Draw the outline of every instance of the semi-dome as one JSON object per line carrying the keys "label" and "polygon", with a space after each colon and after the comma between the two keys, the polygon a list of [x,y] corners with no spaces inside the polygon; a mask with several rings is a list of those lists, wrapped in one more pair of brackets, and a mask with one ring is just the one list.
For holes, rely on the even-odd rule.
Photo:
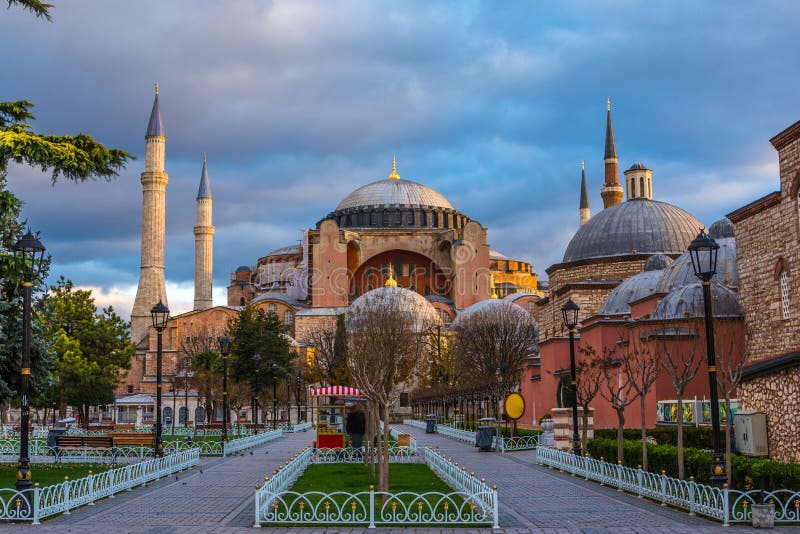
{"label": "semi-dome", "polygon": [[[704,317],[704,306],[702,285],[699,281],[675,289],[665,296],[660,302],[651,316],[651,320],[677,320]],[[711,290],[713,318],[733,318],[744,317],[740,302],[738,293],[724,285],[712,281]]]}
{"label": "semi-dome", "polygon": [[347,309],[347,320],[350,322],[359,320],[359,316],[381,306],[390,306],[396,309],[398,313],[405,313],[413,316],[415,325],[421,328],[432,325],[441,324],[441,319],[437,310],[424,296],[401,287],[389,287],[385,286],[367,292],[353,301]]}
{"label": "semi-dome", "polygon": [[427,206],[452,209],[452,206],[442,194],[427,186],[408,180],[388,178],[371,183],[360,187],[345,197],[337,206],[336,211],[356,208],[378,206]]}
{"label": "semi-dome", "polygon": [[625,280],[616,287],[608,296],[598,311],[596,315],[629,315],[631,311],[630,307],[630,303],[654,294],[658,281],[662,274],[661,270],[649,270],[638,274]]}
{"label": "semi-dome", "polygon": [[564,263],[594,258],[621,256],[635,254],[653,254],[660,253],[676,255],[684,253],[702,225],[695,217],[678,207],[667,203],[642,198],[627,201],[603,210],[580,227],[568,245],[563,259]]}
{"label": "semi-dome", "polygon": [[[697,282],[699,278],[695,276],[690,254],[686,252],[664,270],[656,288],[656,293],[668,293],[676,288]],[[734,238],[730,237],[715,239],[720,248],[717,255],[717,269],[712,281],[732,287],[738,287],[739,282],[736,260],[736,243]]]}
{"label": "semi-dome", "polygon": [[629,171],[634,170],[650,170],[644,164],[640,162],[636,162],[628,169]]}

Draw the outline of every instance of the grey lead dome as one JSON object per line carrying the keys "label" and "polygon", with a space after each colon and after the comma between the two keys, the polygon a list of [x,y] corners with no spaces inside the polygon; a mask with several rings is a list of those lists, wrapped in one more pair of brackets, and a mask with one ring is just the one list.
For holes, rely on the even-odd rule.
{"label": "grey lead dome", "polygon": [[362,186],[351,193],[340,202],[336,209],[336,211],[353,208],[375,206],[391,206],[395,205],[408,206],[429,206],[453,209],[448,200],[440,193],[429,187],[413,181],[398,179],[384,179]]}
{"label": "grey lead dome", "polygon": [[683,254],[703,225],[694,217],[679,207],[667,203],[645,199],[633,199],[601,211],[580,227],[568,245],[563,259],[564,263],[593,258],[609,257],[635,254],[654,254],[661,253],[675,255]]}

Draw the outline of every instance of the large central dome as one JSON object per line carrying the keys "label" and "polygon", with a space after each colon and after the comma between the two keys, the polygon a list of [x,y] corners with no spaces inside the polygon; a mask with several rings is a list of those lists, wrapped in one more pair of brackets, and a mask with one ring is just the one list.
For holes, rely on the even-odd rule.
{"label": "large central dome", "polygon": [[695,217],[678,207],[670,204],[648,199],[635,199],[615,205],[600,212],[580,227],[568,245],[563,259],[564,263],[593,258],[609,257],[636,254],[653,254],[660,253],[674,255],[683,254],[692,240],[703,226]]}
{"label": "large central dome", "polygon": [[340,202],[336,209],[340,210],[364,207],[381,206],[426,206],[453,209],[451,205],[443,195],[431,188],[413,181],[389,178],[381,180],[362,186],[351,193]]}

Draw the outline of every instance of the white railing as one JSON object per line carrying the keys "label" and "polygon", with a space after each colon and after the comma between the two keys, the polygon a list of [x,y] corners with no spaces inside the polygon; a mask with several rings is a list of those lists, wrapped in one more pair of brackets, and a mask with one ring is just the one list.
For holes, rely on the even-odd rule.
{"label": "white railing", "polygon": [[424,430],[426,429],[426,422],[410,419],[406,419],[408,420],[403,420],[403,424],[407,425]]}
{"label": "white railing", "polygon": [[478,481],[473,474],[466,475],[465,470],[431,450],[426,450],[424,459],[432,470],[458,490],[450,493],[428,492],[420,494],[409,492],[393,493],[376,491],[371,486],[369,491],[350,493],[341,491],[328,493],[314,492],[299,493],[287,490],[311,463],[326,463],[327,450],[303,449],[270,477],[266,477],[264,485],[256,489],[255,497],[255,526],[259,528],[263,524],[330,524],[367,525],[371,528],[381,525],[428,525],[435,524],[458,525],[483,525],[491,523],[494,528],[498,528],[498,509],[496,488],[489,489],[483,480]]}
{"label": "white railing", "polygon": [[[29,457],[33,463],[93,463],[116,464],[142,460],[153,457],[153,450],[151,445],[124,445],[107,448],[75,447],[77,448],[48,447],[46,441],[40,440],[31,440],[29,444]],[[164,454],[170,454],[199,448],[201,456],[223,456],[222,445],[220,441],[172,441],[164,444]],[[19,456],[19,439],[12,438],[0,440],[0,462],[16,462]]]}
{"label": "white railing", "polygon": [[[398,442],[398,446],[399,448],[400,436],[408,436],[409,444],[407,448],[417,451],[417,446],[416,439],[410,434],[403,432],[392,426],[389,426],[389,432],[390,436],[396,441]],[[381,420],[380,425],[380,429],[383,433],[384,426],[383,422]]]}
{"label": "white railing", "polygon": [[260,445],[279,438],[283,436],[283,431],[279,429],[260,433],[228,441],[223,450],[223,455],[225,455]]}
{"label": "white railing", "polygon": [[98,500],[189,468],[199,463],[199,448],[186,451],[168,455],[109,470],[74,480],[69,480],[40,488],[37,483],[27,495],[31,497],[32,507],[25,495],[10,488],[0,490],[0,520],[31,521],[37,525],[43,518],[61,513],[69,514],[72,509],[88,504],[92,504]]}
{"label": "white railing", "polygon": [[437,433],[450,438],[474,445],[476,440],[476,433],[441,425],[437,425],[436,428]]}
{"label": "white railing", "polygon": [[[350,448],[337,449],[316,449],[312,463],[364,463],[364,452]],[[389,446],[389,463],[419,463],[423,461],[416,450],[409,447],[405,447]]]}
{"label": "white railing", "polygon": [[280,427],[285,431],[283,432],[293,433],[305,431],[312,428],[312,423],[308,421],[294,424],[284,424]]}
{"label": "white railing", "polygon": [[539,444],[539,435],[528,435],[526,436],[502,437],[496,442],[499,443],[499,448],[501,452],[525,450],[536,450]]}

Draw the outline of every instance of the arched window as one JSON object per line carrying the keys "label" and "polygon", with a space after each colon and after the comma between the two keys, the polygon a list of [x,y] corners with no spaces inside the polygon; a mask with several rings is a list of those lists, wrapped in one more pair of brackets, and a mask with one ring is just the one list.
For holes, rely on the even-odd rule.
{"label": "arched window", "polygon": [[789,284],[788,275],[787,271],[783,268],[780,273],[780,287],[782,304],[783,318],[786,319],[790,318]]}
{"label": "arched window", "polygon": [[441,320],[444,325],[448,325],[452,323],[452,319],[450,315],[447,311],[439,309],[439,313]]}
{"label": "arched window", "polygon": [[275,313],[277,312],[277,308],[276,304],[272,303],[269,303],[267,307],[268,313]]}
{"label": "arched window", "polygon": [[245,299],[244,297],[240,297],[240,306],[245,306]]}
{"label": "arched window", "polygon": [[202,406],[198,406],[195,411],[195,423],[197,424],[204,423],[205,421],[205,410]]}
{"label": "arched window", "polygon": [[643,198],[644,197],[646,196],[646,192],[645,187],[644,177],[640,177],[640,194]]}
{"label": "arched window", "polygon": [[181,425],[186,425],[188,421],[188,412],[187,407],[183,406],[179,408],[178,415],[179,421],[177,422]]}
{"label": "arched window", "polygon": [[535,307],[535,302],[531,301],[529,301],[526,306],[527,307],[527,311],[532,315],[533,315]]}
{"label": "arched window", "polygon": [[171,425],[172,423],[172,417],[173,413],[172,408],[168,406],[163,408],[162,413],[163,413],[162,417],[164,425]]}
{"label": "arched window", "polygon": [[631,187],[630,198],[636,198],[636,185],[635,178],[632,178],[630,184],[631,182]]}
{"label": "arched window", "polygon": [[293,323],[293,315],[291,311],[289,310],[285,310],[283,316],[283,321],[285,325],[292,325]]}

